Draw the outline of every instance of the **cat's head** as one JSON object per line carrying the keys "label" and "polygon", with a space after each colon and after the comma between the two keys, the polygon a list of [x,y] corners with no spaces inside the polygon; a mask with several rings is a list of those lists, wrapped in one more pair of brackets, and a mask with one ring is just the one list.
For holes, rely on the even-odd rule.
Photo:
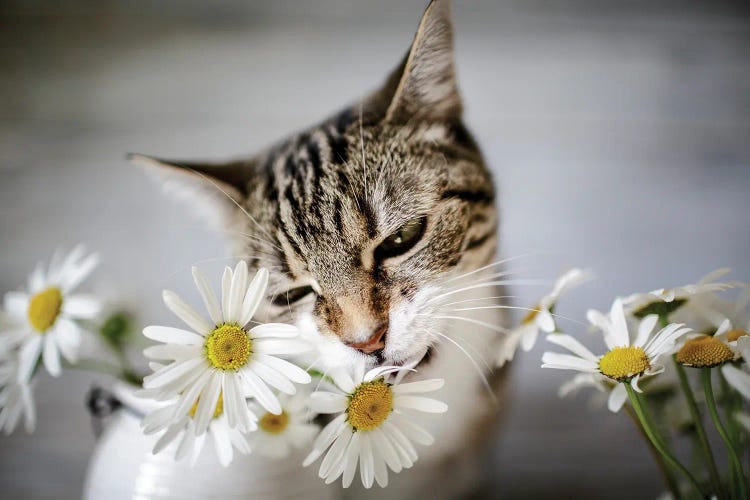
{"label": "cat's head", "polygon": [[246,258],[251,268],[267,267],[272,273],[267,309],[273,317],[295,321],[321,339],[323,353],[330,363],[351,361],[365,355],[372,363],[403,363],[422,354],[438,339],[432,299],[448,278],[483,266],[495,253],[497,220],[491,179],[477,147],[461,121],[461,103],[455,78],[451,21],[447,1],[435,0],[427,7],[407,55],[379,90],[323,123],[302,132],[250,159],[216,164],[160,160],[137,156],[191,202],[208,207],[233,238],[235,254]]}

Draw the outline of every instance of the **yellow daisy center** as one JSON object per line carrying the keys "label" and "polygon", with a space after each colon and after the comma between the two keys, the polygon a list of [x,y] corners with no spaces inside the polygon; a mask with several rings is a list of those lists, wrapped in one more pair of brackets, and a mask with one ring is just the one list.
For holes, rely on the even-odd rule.
{"label": "yellow daisy center", "polygon": [[534,321],[537,315],[539,314],[540,310],[538,305],[536,305],[525,315],[521,321],[521,324],[528,324]]}
{"label": "yellow daisy center", "polygon": [[633,346],[626,346],[624,347],[616,347],[611,350],[602,357],[599,362],[599,369],[602,374],[610,378],[618,381],[622,381],[634,376],[644,373],[650,366],[648,358],[645,352],[641,347]]}
{"label": "yellow daisy center", "polygon": [[749,335],[747,334],[749,333],[741,329],[734,329],[727,332],[727,339],[730,343],[731,342],[738,340],[740,337]]}
{"label": "yellow daisy center", "polygon": [[[220,393],[219,397],[217,401],[214,413],[213,418],[219,417],[223,412],[223,394]],[[194,403],[189,411],[190,418],[194,418],[197,410],[200,399],[200,396]]]}
{"label": "yellow daisy center", "polygon": [[349,405],[346,411],[349,422],[355,430],[371,430],[380,426],[386,419],[393,409],[393,393],[391,387],[382,379],[361,383],[350,397]]}
{"label": "yellow daisy center", "polygon": [[63,299],[62,293],[59,288],[54,287],[50,287],[34,295],[30,300],[27,314],[31,326],[38,332],[44,332],[53,325],[60,313]]}
{"label": "yellow daisy center", "polygon": [[702,336],[688,340],[678,352],[675,358],[679,363],[695,367],[710,367],[719,365],[727,361],[731,360],[734,356],[730,348],[720,340],[710,336]]}
{"label": "yellow daisy center", "polygon": [[264,431],[271,434],[280,434],[286,429],[289,423],[289,416],[284,410],[281,414],[277,415],[268,412],[263,415],[259,422],[259,427]]}
{"label": "yellow daisy center", "polygon": [[223,324],[218,326],[208,335],[205,342],[204,349],[206,357],[213,366],[221,370],[230,370],[235,371],[244,366],[250,357],[252,344],[249,335],[245,330],[234,324]]}

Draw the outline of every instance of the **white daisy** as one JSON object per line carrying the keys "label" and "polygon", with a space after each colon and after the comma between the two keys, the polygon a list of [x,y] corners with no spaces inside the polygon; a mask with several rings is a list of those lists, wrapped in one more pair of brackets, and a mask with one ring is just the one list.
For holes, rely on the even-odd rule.
{"label": "white daisy", "polygon": [[413,421],[415,417],[412,412],[441,413],[447,411],[447,405],[440,401],[419,395],[440,389],[445,382],[441,379],[433,379],[400,384],[385,379],[390,375],[405,368],[391,366],[377,367],[366,372],[363,360],[356,366],[353,376],[341,369],[329,371],[329,375],[335,384],[330,391],[318,391],[311,394],[311,407],[315,412],[329,414],[338,414],[321,432],[313,444],[313,449],[302,465],[307,466],[325,454],[320,466],[319,475],[328,485],[343,475],[343,486],[349,488],[359,463],[360,475],[364,487],[370,488],[375,480],[382,488],[388,485],[388,468],[397,473],[412,466],[419,456],[412,442],[430,446],[435,439],[424,429]]}
{"label": "white daisy", "polygon": [[531,350],[535,344],[540,330],[550,333],[554,332],[557,328],[553,313],[554,308],[562,293],[567,290],[576,287],[590,279],[590,272],[577,268],[573,268],[559,277],[556,281],[551,292],[543,297],[525,316],[518,327],[510,331],[503,339],[497,361],[497,366],[502,366],[507,362],[512,360],[519,344],[523,350],[527,352]]}
{"label": "white daisy", "polygon": [[315,415],[309,407],[309,392],[303,390],[292,396],[282,394],[278,396],[282,406],[282,413],[277,415],[263,410],[260,406],[253,402],[250,403],[252,411],[259,416],[258,429],[247,436],[251,447],[259,454],[275,459],[287,458],[293,448],[303,448],[310,444],[319,431],[319,427],[311,422]]}
{"label": "white daisy", "polygon": [[696,283],[666,289],[662,288],[646,293],[636,293],[622,299],[627,313],[640,317],[651,314],[655,314],[667,316],[677,311],[681,314],[674,319],[695,325],[698,318],[706,320],[716,328],[726,318],[727,308],[723,301],[717,297],[716,293],[743,286],[740,282],[722,282],[716,281],[730,272],[729,268],[721,268],[707,274]]}
{"label": "white daisy", "polygon": [[269,386],[287,394],[294,394],[296,390],[293,382],[304,384],[311,382],[309,374],[295,365],[276,356],[297,354],[310,348],[298,339],[297,327],[285,324],[269,323],[247,328],[264,295],[268,280],[268,272],[261,268],[250,283],[246,262],[242,261],[234,269],[226,268],[222,280],[222,300],[220,305],[207,279],[199,269],[193,268],[194,280],[211,318],[210,323],[171,291],[164,291],[163,296],[166,306],[195,332],[165,326],[149,326],[142,331],[146,337],[165,344],[147,348],[143,353],[151,359],[172,361],[144,378],[144,387],[158,399],[179,398],[174,410],[174,421],[181,421],[198,399],[194,428],[197,435],[206,432],[218,399],[222,393],[224,410],[230,427],[246,431],[250,429],[254,418],[245,401],[247,395],[254,397],[266,411],[279,415],[282,411],[281,403]]}
{"label": "white daisy", "polygon": [[81,328],[75,321],[94,318],[100,311],[100,303],[89,296],[70,294],[96,267],[99,260],[97,254],[86,255],[84,246],[78,246],[65,257],[58,251],[53,257],[46,272],[41,262],[29,276],[27,292],[7,292],[3,302],[10,324],[2,333],[6,344],[21,344],[19,377],[28,381],[36,368],[40,355],[48,372],[57,378],[62,372],[60,355],[70,363],[76,363],[81,340]]}
{"label": "white daisy", "polygon": [[[212,413],[206,432],[196,435],[196,417],[198,402],[194,403],[188,413],[175,422],[173,420],[177,402],[165,406],[154,411],[145,417],[142,423],[143,432],[148,435],[162,432],[152,451],[156,455],[173,443],[177,443],[174,453],[175,460],[182,460],[189,456],[192,464],[197,460],[203,448],[207,436],[211,438],[220,464],[226,467],[233,461],[235,447],[242,455],[251,453],[251,448],[247,440],[247,436],[237,429],[233,429],[229,425],[221,395],[220,395]],[[251,430],[256,422],[251,419]]]}
{"label": "white daisy", "polygon": [[0,360],[0,428],[8,435],[14,430],[22,414],[24,418],[24,427],[27,433],[32,433],[35,427],[36,419],[36,411],[30,384],[24,380],[18,378],[19,363],[15,357],[6,357]]}
{"label": "white daisy", "polygon": [[629,383],[636,391],[641,392],[638,383],[642,377],[655,375],[663,371],[664,367],[656,363],[660,356],[671,351],[677,339],[691,330],[680,324],[671,324],[652,335],[658,318],[654,315],[647,316],[639,325],[636,338],[631,341],[621,300],[617,299],[612,307],[611,320],[604,318],[607,323],[602,323],[600,317],[594,315],[598,322],[594,324],[604,329],[604,339],[609,351],[601,356],[597,356],[571,336],[562,334],[547,335],[547,340],[571,351],[574,355],[549,352],[544,352],[542,368],[564,369],[603,375],[619,383],[614,386],[610,393],[608,404],[609,411],[618,412],[628,396],[623,383]]}

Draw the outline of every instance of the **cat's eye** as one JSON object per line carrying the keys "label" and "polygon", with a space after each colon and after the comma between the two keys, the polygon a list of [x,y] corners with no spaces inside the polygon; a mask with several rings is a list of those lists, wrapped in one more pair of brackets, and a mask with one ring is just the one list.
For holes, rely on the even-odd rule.
{"label": "cat's eye", "polygon": [[404,254],[416,245],[423,236],[426,224],[426,217],[422,217],[410,221],[400,227],[397,231],[385,238],[375,250],[375,259],[380,260]]}
{"label": "cat's eye", "polygon": [[303,286],[288,290],[279,294],[272,300],[272,304],[276,306],[287,306],[297,302],[315,291],[311,286]]}

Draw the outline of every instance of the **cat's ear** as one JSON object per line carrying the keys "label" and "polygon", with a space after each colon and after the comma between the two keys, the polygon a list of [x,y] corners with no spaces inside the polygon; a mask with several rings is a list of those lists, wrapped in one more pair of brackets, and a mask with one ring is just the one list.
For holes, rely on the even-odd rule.
{"label": "cat's ear", "polygon": [[169,160],[137,154],[128,154],[126,159],[140,166],[162,186],[167,193],[197,209],[199,214],[207,218],[217,227],[225,226],[231,216],[245,200],[253,166],[251,161],[239,161],[223,163],[205,163]]}
{"label": "cat's ear", "polygon": [[462,106],[457,84],[454,61],[453,31],[448,0],[432,0],[423,15],[411,47],[402,62],[390,76],[381,90],[372,96],[371,104],[378,108],[384,121],[401,123],[413,120],[427,120],[446,121],[460,118]]}

